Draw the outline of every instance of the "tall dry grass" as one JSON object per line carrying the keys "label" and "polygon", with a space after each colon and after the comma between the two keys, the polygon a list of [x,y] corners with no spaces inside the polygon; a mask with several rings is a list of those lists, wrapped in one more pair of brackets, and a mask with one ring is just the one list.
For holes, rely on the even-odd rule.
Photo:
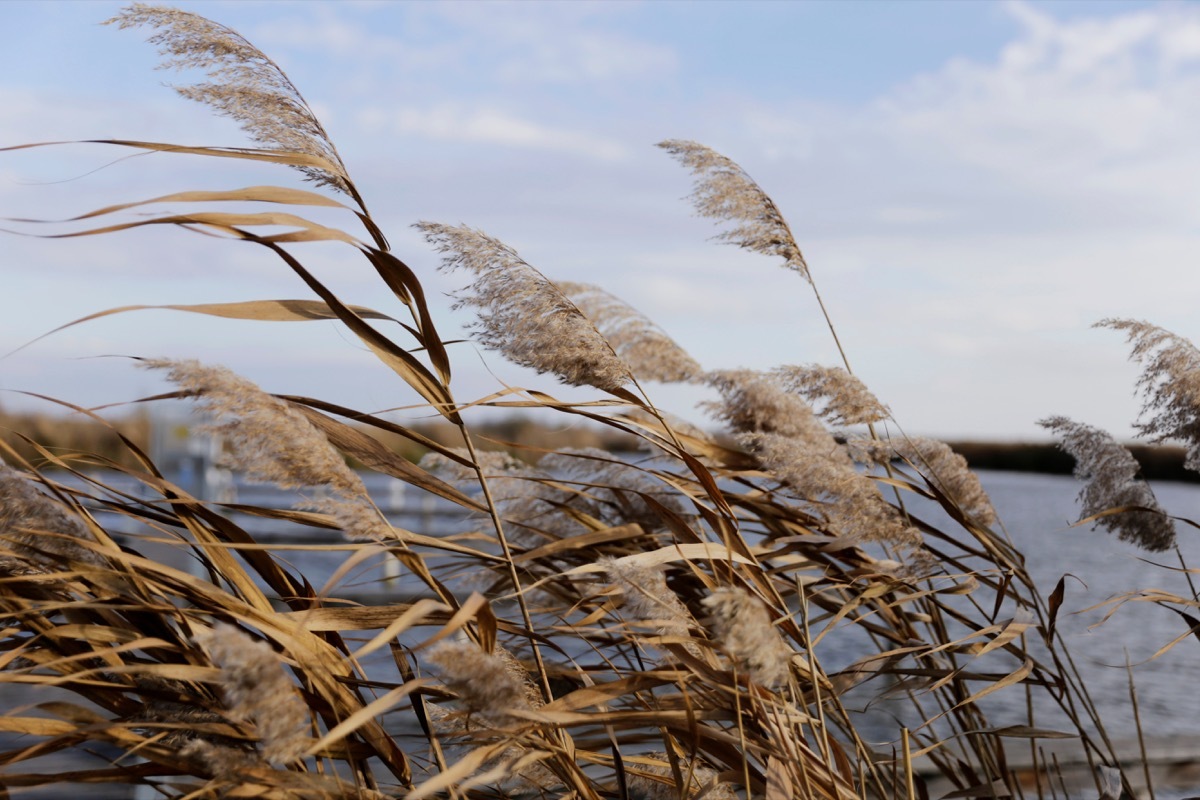
{"label": "tall dry grass", "polygon": [[[110,139],[113,146],[172,154],[263,161],[299,170],[316,190],[261,186],[203,193],[180,190],[150,201],[106,207],[80,218],[78,236],[165,225],[266,249],[316,298],[186,307],[218,316],[272,320],[336,319],[455,433],[449,443],[376,415],[314,399],[273,395],[222,368],[144,354],[211,417],[246,475],[298,490],[295,508],[227,507],[191,497],[125,436],[122,458],[0,447],[9,467],[0,472],[0,688],[12,699],[0,726],[18,738],[0,756],[0,781],[9,789],[126,783],[166,797],[491,797],[523,794],[578,798],[912,798],[923,790],[911,762],[921,756],[964,797],[1034,794],[1008,766],[1013,746],[1038,758],[1040,737],[1076,736],[1095,765],[1116,765],[1109,737],[1054,627],[1061,598],[1041,596],[967,464],[938,442],[908,439],[848,366],[783,366],[772,372],[707,369],[643,316],[598,288],[556,283],[501,241],[471,228],[419,223],[446,268],[471,274],[459,306],[475,312],[477,341],[511,359],[597,393],[593,402],[562,403],[545,389],[509,389],[488,398],[457,398],[450,388],[453,365],[416,273],[390,249],[332,142],[299,91],[271,60],[234,31],[190,12],[135,4],[112,21],[122,28],[150,28],[169,65],[207,70],[208,81],[178,91],[240,122],[259,147],[202,147]],[[662,144],[697,176],[696,209],[725,225],[721,239],[780,261],[815,292],[817,282],[779,208],[737,163],[696,143]],[[525,408],[590,422],[638,443],[638,457],[512,441],[528,458],[493,451],[459,412],[466,406]],[[371,322],[383,314],[345,302],[309,271],[305,243],[336,242],[358,254],[409,318],[396,338]],[[438,535],[391,526],[347,462],[452,502],[476,521],[460,534]],[[385,556],[397,560],[418,595],[365,605],[343,596],[337,579],[316,587],[290,563],[296,549],[342,560],[337,577]],[[654,405],[642,381],[697,381],[718,390],[710,413],[728,429],[722,441]],[[278,549],[226,511],[309,530],[340,531],[346,544]],[[895,723],[882,739],[865,731],[859,705],[893,702]],[[110,756],[67,773],[37,768],[46,756],[87,750]],[[1022,723],[995,723],[988,711],[1000,695],[1029,710]],[[937,503],[950,522],[936,524],[913,515],[904,501],[917,496]],[[116,490],[84,470],[99,464],[138,483],[140,491]],[[308,220],[309,206],[344,211],[347,231]],[[1167,416],[1147,429],[1156,434],[1192,433],[1190,418]],[[1154,405],[1180,417],[1191,395],[1159,391]],[[431,453],[415,465],[393,443],[398,439]],[[265,212],[211,210],[224,202],[268,204]],[[166,546],[186,555],[191,570],[156,556]],[[862,656],[832,667],[848,643]],[[155,214],[161,201],[195,211]]]}

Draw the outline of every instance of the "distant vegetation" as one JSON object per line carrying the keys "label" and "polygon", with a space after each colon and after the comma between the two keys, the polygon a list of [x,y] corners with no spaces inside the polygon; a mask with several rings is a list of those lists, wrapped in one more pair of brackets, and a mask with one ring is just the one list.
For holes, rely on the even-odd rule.
{"label": "distant vegetation", "polygon": [[[119,438],[118,432],[143,448],[149,448],[152,419],[148,414],[120,417],[104,423],[76,414],[11,413],[0,410],[0,439],[15,449],[21,458],[52,468],[41,448],[56,454],[93,454],[130,467],[134,460]],[[595,448],[616,454],[636,452],[638,445],[637,437],[602,425],[579,420],[558,428],[542,424],[530,415],[515,413],[498,420],[484,420],[474,428],[487,449],[506,449],[519,456],[524,450],[535,462],[537,451]],[[1052,442],[969,441],[947,441],[952,451],[964,457],[970,468],[1052,474],[1072,474],[1076,459]],[[1185,468],[1186,448],[1168,445],[1129,444],[1128,449],[1136,459],[1146,480],[1200,482],[1200,474]],[[445,446],[453,446],[459,437],[458,429],[448,422],[433,420],[406,424],[408,429]],[[382,442],[415,463],[431,452],[429,448],[399,434],[378,431],[374,434]],[[734,446],[734,440],[715,430],[711,435]]]}
{"label": "distant vegetation", "polygon": [[149,449],[151,424],[147,414],[126,415],[106,422],[79,414],[16,413],[0,409],[0,441],[12,450],[20,460],[46,467],[54,468],[53,458],[65,458],[72,461],[89,456],[132,467],[137,462],[121,438],[122,434],[140,448]]}

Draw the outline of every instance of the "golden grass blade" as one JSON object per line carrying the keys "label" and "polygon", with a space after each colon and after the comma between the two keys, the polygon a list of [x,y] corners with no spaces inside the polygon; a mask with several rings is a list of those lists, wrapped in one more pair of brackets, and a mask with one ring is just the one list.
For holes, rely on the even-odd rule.
{"label": "golden grass blade", "polygon": [[456,406],[447,384],[433,375],[419,360],[368,325],[342,302],[307,270],[301,263],[276,244],[267,239],[243,232],[243,237],[268,247],[290,266],[303,281],[321,297],[342,322],[388,366],[399,375],[437,411],[453,424],[462,425]]}
{"label": "golden grass blade", "polygon": [[1006,623],[998,634],[979,651],[978,655],[983,655],[994,650],[1005,646],[1013,641],[1031,627],[1035,627],[1036,623],[1030,619],[1023,619],[1019,617],[1015,617]]}
{"label": "golden grass blade", "polygon": [[423,287],[413,270],[401,260],[385,250],[364,247],[363,251],[386,284],[401,301],[414,308],[418,327],[417,336],[424,346],[434,367],[443,383],[449,384],[451,373],[449,357],[444,344],[438,335],[426,301]]}
{"label": "golden grass blade", "polygon": [[1007,675],[956,704],[955,709],[974,703],[986,696],[1022,681],[1029,677],[1036,665],[1035,661],[1031,658],[1026,658],[1022,666]]}
{"label": "golden grass blade", "polygon": [[[335,319],[336,315],[331,312],[326,304],[309,300],[262,300],[231,303],[180,305],[133,305],[114,308],[90,314],[57,327],[17,348],[7,355],[11,355],[47,337],[79,324],[112,315],[141,310],[173,310],[225,318],[258,321],[307,321]],[[396,321],[391,317],[366,307],[352,306],[352,310],[363,318]]]}
{"label": "golden grass blade", "polygon": [[[156,225],[176,225],[196,229],[207,229],[239,239],[250,239],[266,243],[290,243],[324,241],[339,241],[356,246],[363,246],[360,241],[339,229],[323,226],[296,215],[280,212],[240,213],[220,212],[197,212],[193,213],[169,215],[62,234],[18,234],[49,239],[63,239],[99,235]],[[254,236],[240,227],[297,227],[299,231],[263,236]]]}
{"label": "golden grass blade", "polygon": [[12,146],[0,147],[0,152],[74,144],[103,144],[133,148],[150,152],[162,152],[259,161],[274,163],[292,167],[304,167],[334,172],[340,171],[331,161],[312,154],[259,148],[189,146],[167,143],[112,139],[93,139],[89,140],[72,140],[30,143]]}
{"label": "golden grass blade", "polygon": [[454,617],[447,618],[445,614],[454,614],[455,610],[444,604],[431,599],[422,599],[411,605],[367,643],[354,652],[353,657],[359,659],[386,646],[400,634],[416,626],[428,623],[431,617],[437,615],[439,621],[444,620],[444,624],[450,622]]}
{"label": "golden grass blade", "polygon": [[145,200],[111,205],[80,215],[60,220],[42,220],[22,218],[12,220],[27,223],[60,223],[80,221],[147,205],[174,202],[261,202],[294,205],[333,207],[351,210],[347,206],[324,195],[309,191],[275,186],[253,186],[235,190],[213,191],[188,191],[175,193]]}
{"label": "golden grass blade", "polygon": [[309,747],[307,755],[316,755],[343,740],[365,725],[393,708],[398,702],[418,689],[431,683],[429,679],[422,678],[409,681],[395,688],[354,712],[351,716],[334,727],[320,739]]}

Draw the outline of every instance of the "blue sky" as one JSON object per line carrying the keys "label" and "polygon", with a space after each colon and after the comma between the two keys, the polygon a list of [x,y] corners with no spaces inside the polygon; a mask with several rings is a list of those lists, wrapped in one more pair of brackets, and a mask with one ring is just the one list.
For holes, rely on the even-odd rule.
{"label": "blue sky", "polygon": [[[652,145],[665,137],[698,139],[740,162],[776,200],[794,229],[856,369],[910,434],[1042,439],[1036,419],[1060,413],[1128,435],[1139,406],[1132,393],[1136,373],[1117,334],[1088,327],[1105,316],[1137,317],[1195,338],[1200,274],[1200,5],[1188,3],[1062,2],[559,3],[205,2],[181,4],[239,30],[283,66],[323,119],[374,213],[435,297],[442,333],[457,336],[465,319],[443,297],[460,282],[436,272],[437,259],[408,226],[419,220],[472,224],[507,242],[552,278],[599,283],[652,317],[708,368],[836,361],[836,354],[807,285],[765,258],[710,243],[714,227],[690,213],[688,175]],[[16,390],[41,392],[83,404],[121,402],[162,388],[116,355],[192,357],[229,364],[273,391],[313,394],[368,410],[407,406],[415,398],[333,324],[267,326],[148,311],[98,321],[54,335],[0,361],[0,405],[29,407]],[[235,146],[246,141],[237,128],[162,86],[186,78],[153,70],[158,58],[141,33],[96,25],[121,9],[119,2],[10,2],[1,5],[0,143],[114,137]],[[0,239],[0,278],[6,288],[0,350],[5,352],[64,322],[112,306],[309,296],[293,276],[254,249],[164,229],[77,240]],[[261,167],[152,156],[113,162],[128,153],[77,145],[0,154],[0,217],[60,218],[106,204],[186,189],[298,183],[293,175]],[[549,388],[552,384],[462,344],[456,348],[458,398],[480,397],[504,383]],[[394,312],[360,263],[334,247],[308,248],[314,268],[350,301]],[[653,386],[650,394],[664,407],[702,422],[693,390]]]}

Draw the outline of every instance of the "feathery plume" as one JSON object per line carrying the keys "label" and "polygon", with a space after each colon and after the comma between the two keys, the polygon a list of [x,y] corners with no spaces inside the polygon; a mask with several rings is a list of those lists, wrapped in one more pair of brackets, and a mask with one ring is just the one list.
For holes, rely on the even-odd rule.
{"label": "feathery plume", "polygon": [[596,448],[566,448],[543,456],[538,465],[541,471],[556,478],[558,484],[565,486],[556,500],[591,516],[611,527],[634,522],[649,532],[665,527],[661,511],[649,502],[648,497],[678,517],[687,518],[695,515],[694,510],[689,510],[681,494],[665,485],[661,479],[646,469],[614,458],[607,452]]}
{"label": "feathery plume", "polygon": [[694,173],[696,181],[691,199],[699,215],[734,223],[730,229],[718,235],[716,239],[759,253],[783,258],[787,267],[797,272],[807,281],[812,282],[806,262],[784,218],[774,202],[758,184],[734,161],[699,143],[683,140],[668,140],[657,144]]}
{"label": "feathery plume", "polygon": [[178,751],[182,758],[198,762],[215,778],[223,780],[234,781],[242,771],[262,764],[255,754],[237,747],[218,744],[199,738],[191,738]]}
{"label": "feathery plume", "polygon": [[828,525],[836,533],[858,542],[884,542],[916,551],[923,542],[919,531],[906,522],[897,509],[887,503],[872,479],[856,470],[845,450],[839,446],[834,450],[814,450],[805,440],[772,434],[747,434],[738,439],[757,456],[765,470],[789,486],[791,494],[807,502],[826,519]]}
{"label": "feathery plume", "polygon": [[874,396],[860,379],[841,367],[829,367],[813,364],[801,366],[790,365],[775,368],[772,373],[785,390],[798,394],[814,405],[821,404],[819,415],[834,425],[850,425],[869,424],[881,421],[890,416],[890,411]]}
{"label": "feathery plume", "polygon": [[856,439],[846,442],[852,459],[864,464],[884,465],[898,458],[908,462],[967,516],[987,527],[995,525],[998,519],[994,508],[977,475],[971,471],[966,460],[941,441],[922,437],[898,437],[887,440],[874,440]]}
{"label": "feathery plume", "polygon": [[[23,473],[0,463],[0,541],[21,558],[44,565],[51,565],[60,558],[95,565],[104,564],[104,558],[78,542],[82,541],[95,542],[94,538],[77,517],[72,515],[60,504],[38,490],[32,480]],[[24,572],[18,564],[6,564],[11,559],[5,559],[7,571],[14,574]]]}
{"label": "feathery plume", "polygon": [[385,542],[389,540],[398,541],[404,540],[393,527],[384,520],[379,511],[364,494],[350,497],[342,496],[319,498],[305,501],[302,507],[331,516],[337,526],[349,540],[360,542]]}
{"label": "feathery plume", "polygon": [[806,402],[796,394],[783,390],[778,376],[749,370],[710,372],[706,380],[723,395],[720,403],[707,403],[706,407],[728,423],[741,443],[755,454],[765,470],[790,486],[792,494],[812,504],[841,535],[862,541],[883,541],[914,548],[920,545],[920,534],[905,522],[894,508],[885,502],[874,482],[856,469],[846,450],[823,425]]}
{"label": "feathery plume", "polygon": [[1039,425],[1057,434],[1061,438],[1060,447],[1076,459],[1075,477],[1086,482],[1079,495],[1084,518],[1118,507],[1135,506],[1148,510],[1128,511],[1098,518],[1096,524],[1117,534],[1120,540],[1130,542],[1148,551],[1157,552],[1169,549],[1175,542],[1175,528],[1173,522],[1159,505],[1149,484],[1139,477],[1140,466],[1130,452],[1105,431],[1060,416],[1040,420]]}
{"label": "feathery plume", "polygon": [[810,405],[795,394],[785,391],[773,376],[749,369],[712,371],[705,376],[707,383],[721,394],[720,402],[706,402],[701,406],[727,424],[734,433],[772,433],[816,443],[820,442],[832,449],[838,446],[832,436],[816,417]]}
{"label": "feathery plume", "polygon": [[476,229],[424,222],[415,225],[443,257],[440,269],[447,272],[463,269],[475,276],[473,281],[457,299],[454,308],[471,307],[477,312],[476,337],[485,348],[497,350],[517,364],[545,373],[552,372],[564,382],[576,386],[590,385],[605,391],[617,391],[634,379],[629,367],[575,304],[540,272],[519,257],[514,249]]}
{"label": "feathery plume", "polygon": [[740,587],[719,588],[701,602],[711,613],[710,622],[716,638],[730,657],[757,683],[768,688],[774,688],[788,680],[793,652],[784,642],[771,622],[769,614],[762,602]]}
{"label": "feathery plume", "polygon": [[337,151],[320,122],[296,87],[276,63],[234,30],[194,13],[172,8],[135,3],[105,22],[121,29],[150,27],[159,30],[147,40],[157,46],[164,61],[158,68],[175,70],[198,69],[207,72],[209,82],[173,87],[183,97],[208,105],[222,115],[234,119],[251,138],[268,149],[311,156],[322,161],[323,166],[299,165],[295,167],[310,181],[350,195],[348,174]]}
{"label": "feathery plume", "polygon": [[496,653],[486,653],[472,642],[443,642],[428,652],[427,660],[437,668],[444,685],[457,695],[468,711],[480,714],[500,724],[511,718],[509,712],[516,710],[527,710],[541,704],[537,690],[529,684],[526,671],[511,654],[499,647]]}
{"label": "feathery plume", "polygon": [[166,370],[168,379],[194,396],[201,408],[214,419],[206,429],[221,437],[230,448],[229,465],[245,473],[249,480],[271,483],[285,489],[328,488],[334,496],[301,501],[297,507],[330,514],[347,537],[356,541],[397,540],[396,531],[386,522],[372,503],[362,481],[319,429],[291,405],[266,393],[255,384],[224,367],[204,365],[197,361],[148,360],[142,363],[146,368]]}
{"label": "feathery plume", "polygon": [[1130,359],[1143,364],[1143,373],[1137,384],[1144,398],[1142,413],[1146,418],[1137,425],[1138,431],[1158,442],[1171,438],[1182,440],[1188,447],[1185,468],[1200,472],[1200,351],[1189,340],[1147,322],[1127,319],[1104,319],[1097,326],[1125,332],[1129,343],[1133,345]]}
{"label": "feathery plume", "polygon": [[282,766],[301,758],[308,745],[309,713],[285,672],[279,658],[266,642],[255,640],[232,625],[218,623],[210,630],[200,631],[194,640],[206,650],[212,663],[221,670],[220,683],[226,708],[232,721],[252,723],[261,742],[263,757],[274,766]]}
{"label": "feathery plume", "polygon": [[[630,619],[653,624],[660,636],[689,637],[691,614],[666,583],[665,573],[661,567],[640,565],[630,558],[614,558],[605,556],[597,562],[607,573],[611,582],[623,595],[623,611]],[[700,653],[695,645],[689,644],[686,649],[695,654]]]}
{"label": "feathery plume", "polygon": [[209,429],[222,437],[232,450],[232,466],[245,472],[248,478],[290,489],[327,485],[338,493],[350,496],[365,494],[365,487],[322,433],[298,411],[285,402],[269,395],[252,382],[221,366],[208,366],[194,360],[148,360],[142,363],[145,368],[165,370],[170,381],[193,395],[202,409],[215,418]]}
{"label": "feathery plume", "polygon": [[[521,759],[529,753],[529,749],[520,745],[512,745],[486,765],[490,769],[499,763],[505,763],[513,772],[501,780],[501,786],[515,786],[522,790],[544,791],[549,790],[561,790],[562,783],[553,772],[540,762],[520,766]],[[468,725],[469,719],[460,713],[454,713],[434,703],[426,702],[425,709],[432,729],[441,737],[464,737],[471,733]],[[446,752],[448,760],[453,760],[457,751],[465,750],[460,746]],[[536,705],[542,705],[538,696]]]}
{"label": "feathery plume", "polygon": [[692,759],[682,758],[677,759],[678,768],[683,780],[689,783],[687,791],[681,794],[668,755],[664,752],[647,753],[643,758],[657,760],[655,764],[635,763],[626,763],[629,793],[631,800],[693,800],[702,795],[705,800],[735,800],[737,794],[731,784],[719,781],[719,772]]}
{"label": "feathery plume", "polygon": [[695,381],[703,374],[702,367],[669,336],[649,319],[623,301],[599,287],[590,284],[559,281],[555,284],[591,321],[606,339],[617,354],[639,378],[667,383]]}
{"label": "feathery plume", "polygon": [[[569,508],[592,517],[610,527],[636,522],[649,532],[664,527],[661,511],[646,500],[651,498],[677,516],[686,518],[695,515],[685,505],[679,493],[670,489],[652,472],[615,459],[607,452],[595,448],[565,449],[546,454],[535,468],[501,451],[476,453],[489,483],[493,499],[505,521],[516,524],[519,536],[542,539],[547,535],[566,537],[579,533],[579,522],[563,509]],[[423,468],[462,485],[472,485],[478,480],[474,470],[438,454],[429,454],[420,462]]]}

